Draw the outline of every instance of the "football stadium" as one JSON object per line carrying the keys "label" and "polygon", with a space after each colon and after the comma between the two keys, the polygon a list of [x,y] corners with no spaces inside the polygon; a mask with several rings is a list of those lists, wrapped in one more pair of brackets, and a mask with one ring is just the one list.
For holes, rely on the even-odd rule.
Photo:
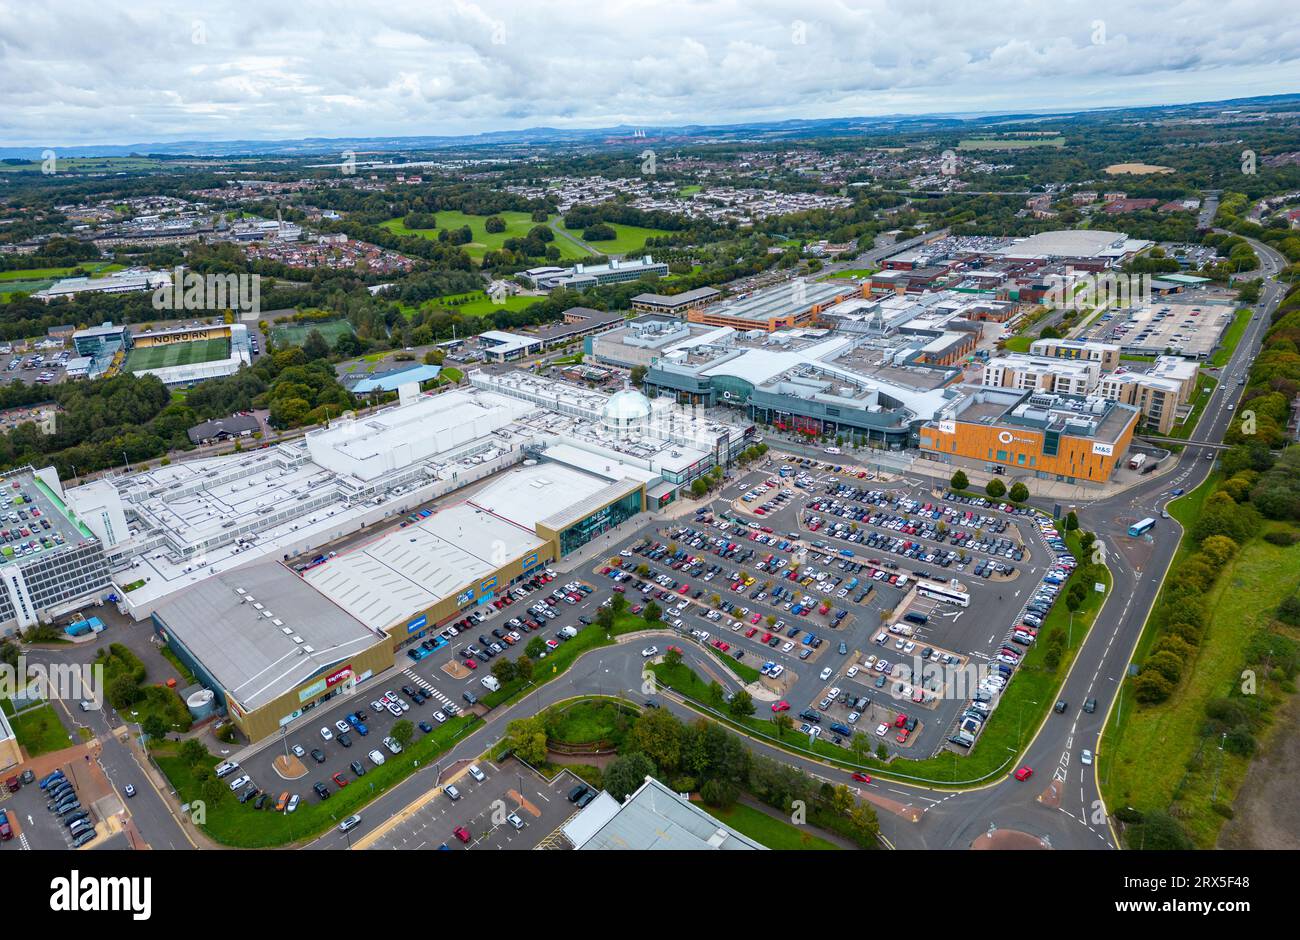
{"label": "football stadium", "polygon": [[153,374],[169,385],[187,384],[209,378],[233,374],[243,365],[251,362],[247,329],[243,324],[224,325],[186,328],[159,332],[133,334],[130,338],[121,369],[134,375]]}

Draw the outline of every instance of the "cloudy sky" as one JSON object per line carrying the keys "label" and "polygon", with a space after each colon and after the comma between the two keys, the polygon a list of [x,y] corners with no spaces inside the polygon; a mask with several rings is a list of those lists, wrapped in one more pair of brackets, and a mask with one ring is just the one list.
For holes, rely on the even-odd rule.
{"label": "cloudy sky", "polygon": [[0,0],[0,146],[43,146],[164,141],[473,133],[540,126],[589,127],[893,114],[1158,104],[1300,91],[1300,19],[1279,0],[1046,0],[1018,3],[1001,0],[529,0],[522,2],[439,0],[240,0],[230,3],[177,0],[59,0],[53,3]]}

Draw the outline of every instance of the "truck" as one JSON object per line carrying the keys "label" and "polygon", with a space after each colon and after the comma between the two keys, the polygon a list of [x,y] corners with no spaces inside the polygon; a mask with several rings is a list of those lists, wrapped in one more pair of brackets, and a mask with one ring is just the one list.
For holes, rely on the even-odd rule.
{"label": "truck", "polygon": [[483,687],[492,692],[499,690],[500,684],[498,680],[493,676],[485,676],[480,680]]}
{"label": "truck", "polygon": [[577,630],[571,626],[565,626],[560,629],[559,632],[563,637],[570,639],[577,637]]}
{"label": "truck", "polygon": [[1128,462],[1128,468],[1131,470],[1140,470],[1147,461],[1147,455],[1139,453],[1131,456]]}

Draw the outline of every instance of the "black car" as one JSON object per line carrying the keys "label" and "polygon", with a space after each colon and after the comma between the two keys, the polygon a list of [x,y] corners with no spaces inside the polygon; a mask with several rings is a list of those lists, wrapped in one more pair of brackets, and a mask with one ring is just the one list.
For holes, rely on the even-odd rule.
{"label": "black car", "polygon": [[238,798],[238,802],[242,804],[246,803],[261,793],[260,789],[255,784],[251,784],[243,790]]}
{"label": "black car", "polygon": [[263,793],[258,797],[254,803],[254,809],[258,810],[262,810],[266,804],[269,798],[269,794]]}
{"label": "black car", "polygon": [[1090,698],[1085,701],[1083,708],[1083,711],[1087,713],[1092,713],[1096,711],[1097,702],[1095,698]]}
{"label": "black car", "polygon": [[427,734],[433,732],[433,727],[429,722],[425,721],[420,721],[417,726],[421,731]]}
{"label": "black car", "polygon": [[317,783],[313,784],[313,789],[316,794],[322,801],[327,800],[330,796],[330,790],[322,783]]}
{"label": "black car", "polygon": [[76,822],[89,819],[89,812],[85,810],[81,810],[63,819],[63,822],[66,827],[72,827]]}
{"label": "black car", "polygon": [[569,802],[576,803],[587,793],[588,787],[581,783],[574,786],[569,792],[567,798]]}
{"label": "black car", "polygon": [[1058,700],[1055,704],[1054,711],[1059,714],[1064,714],[1068,707],[1068,703],[1064,700]]}
{"label": "black car", "polygon": [[311,757],[318,763],[324,763],[326,759],[325,755],[319,748],[313,748],[310,752]]}
{"label": "black car", "polygon": [[462,693],[462,697],[471,707],[477,703],[477,697],[471,692],[467,691]]}
{"label": "black car", "polygon": [[352,761],[350,765],[353,772],[357,777],[364,776],[366,772],[364,765],[359,761]]}
{"label": "black car", "polygon": [[337,733],[336,738],[337,742],[343,747],[348,748],[352,746],[352,742],[349,733]]}

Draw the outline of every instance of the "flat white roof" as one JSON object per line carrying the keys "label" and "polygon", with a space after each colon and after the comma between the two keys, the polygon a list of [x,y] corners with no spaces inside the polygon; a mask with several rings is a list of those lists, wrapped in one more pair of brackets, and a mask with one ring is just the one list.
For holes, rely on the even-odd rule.
{"label": "flat white roof", "polygon": [[537,523],[589,498],[607,488],[611,481],[553,462],[544,462],[531,466],[522,466],[506,472],[490,485],[473,496],[472,503],[503,519],[532,531]]}
{"label": "flat white roof", "polygon": [[495,573],[503,564],[545,545],[534,533],[463,502],[416,523],[360,545],[304,573],[309,584],[369,627],[386,630],[445,598],[452,597]]}

